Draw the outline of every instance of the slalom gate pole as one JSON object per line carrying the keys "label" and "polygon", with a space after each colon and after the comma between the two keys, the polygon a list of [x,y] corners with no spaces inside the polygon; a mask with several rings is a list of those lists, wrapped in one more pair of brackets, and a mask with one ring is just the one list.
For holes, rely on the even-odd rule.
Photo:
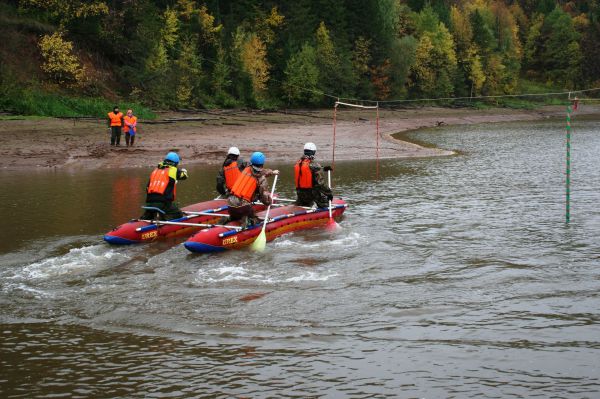
{"label": "slalom gate pole", "polygon": [[566,182],[565,215],[565,222],[568,224],[570,221],[570,194],[571,172],[571,134],[572,130],[571,121],[571,114],[578,109],[579,100],[577,96],[572,100],[569,92],[569,100],[572,101],[572,105],[567,105],[566,130],[566,177],[565,184]]}
{"label": "slalom gate pole", "polygon": [[335,155],[336,135],[336,122],[337,110],[339,99],[338,100],[334,105],[333,120],[333,135],[332,156],[332,168],[334,168],[335,164]]}
{"label": "slalom gate pole", "polygon": [[567,224],[570,222],[570,195],[571,155],[571,117],[572,109],[570,105],[567,107],[566,130],[566,197],[565,220]]}
{"label": "slalom gate pole", "polygon": [[379,180],[379,103],[377,103],[376,107],[376,115],[377,113],[376,120],[376,179]]}

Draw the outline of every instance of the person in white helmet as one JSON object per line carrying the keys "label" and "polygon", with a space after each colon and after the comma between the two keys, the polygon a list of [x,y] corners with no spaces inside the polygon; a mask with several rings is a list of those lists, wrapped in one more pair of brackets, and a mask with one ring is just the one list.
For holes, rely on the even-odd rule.
{"label": "person in white helmet", "polygon": [[230,147],[221,169],[220,169],[216,179],[216,189],[219,194],[223,196],[227,196],[233,186],[233,185],[242,172],[248,165],[243,159],[239,158],[240,152],[237,147]]}
{"label": "person in white helmet", "polygon": [[297,162],[294,167],[295,184],[297,195],[296,205],[309,207],[315,204],[319,208],[323,208],[328,207],[329,201],[333,199],[333,195],[331,189],[327,186],[325,177],[323,172],[332,169],[329,167],[322,168],[320,164],[315,161],[316,145],[311,142],[307,142],[304,147],[304,154]]}

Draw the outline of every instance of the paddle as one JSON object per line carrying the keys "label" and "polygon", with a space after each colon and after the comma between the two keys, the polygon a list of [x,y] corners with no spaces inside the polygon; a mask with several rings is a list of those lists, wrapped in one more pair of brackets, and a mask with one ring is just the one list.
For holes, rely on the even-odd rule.
{"label": "paddle", "polygon": [[[339,229],[339,226],[333,218],[332,213],[332,202],[333,201],[329,200],[329,220],[326,226],[326,229],[331,231]],[[331,169],[328,169],[328,186],[331,190]]]}
{"label": "paddle", "polygon": [[[259,235],[252,244],[251,247],[252,251],[261,252],[265,250],[266,244],[266,226],[268,222],[268,217],[270,210],[271,206],[270,204],[267,208],[264,218],[263,225],[261,231]],[[275,175],[274,183],[273,184],[271,194],[271,203],[273,200],[273,198],[278,177],[278,175]]]}

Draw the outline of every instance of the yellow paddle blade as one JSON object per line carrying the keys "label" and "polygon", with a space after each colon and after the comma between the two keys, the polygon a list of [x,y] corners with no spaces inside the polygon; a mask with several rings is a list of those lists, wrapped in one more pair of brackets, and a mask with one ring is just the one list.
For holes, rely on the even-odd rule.
{"label": "yellow paddle blade", "polygon": [[259,235],[251,245],[251,250],[255,251],[256,252],[262,252],[265,250],[266,244],[266,234],[264,230],[261,230],[261,232]]}

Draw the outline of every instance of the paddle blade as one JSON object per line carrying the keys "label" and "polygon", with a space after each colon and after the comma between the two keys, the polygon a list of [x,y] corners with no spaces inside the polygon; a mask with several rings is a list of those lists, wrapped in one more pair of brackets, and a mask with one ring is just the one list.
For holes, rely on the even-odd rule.
{"label": "paddle blade", "polygon": [[332,232],[341,229],[341,226],[332,218],[331,217],[325,227],[327,231],[331,231]]}
{"label": "paddle blade", "polygon": [[265,250],[266,244],[266,234],[264,230],[261,230],[261,232],[259,235],[251,245],[251,250],[257,252],[262,252]]}

